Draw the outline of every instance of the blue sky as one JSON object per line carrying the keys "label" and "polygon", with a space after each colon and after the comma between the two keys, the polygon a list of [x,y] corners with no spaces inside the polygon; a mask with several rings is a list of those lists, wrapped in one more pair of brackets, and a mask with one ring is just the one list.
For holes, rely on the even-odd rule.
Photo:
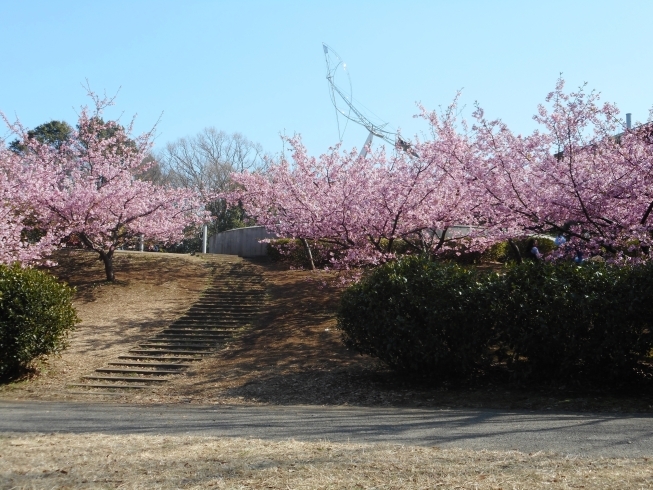
{"label": "blue sky", "polygon": [[[422,122],[413,118],[418,101],[431,110],[448,104],[460,88],[467,115],[477,100],[489,116],[503,118],[514,130],[528,132],[534,127],[531,117],[562,71],[571,88],[585,82],[602,93],[602,100],[616,102],[623,112],[632,112],[634,120],[645,121],[653,102],[652,28],[653,2],[644,0],[626,2],[588,1],[367,1],[148,1],[0,1],[0,45],[2,49],[2,75],[0,79],[0,110],[32,127],[55,118],[74,124],[78,107],[89,102],[81,85],[87,78],[95,91],[113,94],[121,87],[111,118],[122,114],[125,122],[138,113],[137,132],[149,129],[159,118],[157,146],[212,126],[232,133],[237,130],[272,154],[281,151],[280,133],[301,133],[310,153],[320,154],[339,141],[336,121],[327,86],[322,41],[337,51],[349,67],[354,96],[392,127],[401,129],[406,137],[428,129]],[[350,123],[343,140],[344,147],[362,146],[368,132]]]}

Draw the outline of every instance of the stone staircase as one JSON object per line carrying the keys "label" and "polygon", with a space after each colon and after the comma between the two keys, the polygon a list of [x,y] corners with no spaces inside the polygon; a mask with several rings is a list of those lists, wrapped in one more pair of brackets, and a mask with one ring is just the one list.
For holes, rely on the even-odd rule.
{"label": "stone staircase", "polygon": [[68,385],[69,394],[119,394],[129,390],[145,390],[164,383],[172,377],[181,373],[195,363],[219,350],[234,334],[254,321],[264,303],[264,289],[261,276],[251,262],[234,256],[216,255],[205,257],[215,265],[215,273],[211,285],[205,290],[200,298],[184,315],[152,337],[140,343],[93,373],[83,377],[79,382]]}

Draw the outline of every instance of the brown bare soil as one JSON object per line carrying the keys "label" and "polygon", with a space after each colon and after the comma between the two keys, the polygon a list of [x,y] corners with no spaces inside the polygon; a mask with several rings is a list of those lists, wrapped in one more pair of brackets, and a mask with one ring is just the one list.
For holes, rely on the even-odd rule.
{"label": "brown bare soil", "polygon": [[90,373],[126,351],[131,346],[147,337],[180,316],[199,296],[208,283],[211,273],[211,264],[198,258],[187,255],[123,252],[116,252],[115,263],[117,282],[106,283],[103,264],[94,253],[78,250],[64,250],[55,257],[59,265],[50,270],[54,275],[77,289],[74,304],[81,322],[69,338],[69,347],[60,355],[45,359],[37,365],[37,374],[11,384],[0,386],[0,396],[14,398],[71,398],[66,393],[66,385],[79,381],[80,377]]}
{"label": "brown bare soil", "polygon": [[371,445],[347,443],[281,441],[277,442],[238,438],[224,439],[194,436],[163,436],[141,435],[116,436],[103,434],[51,435],[16,435],[0,436],[0,487],[17,489],[38,488],[185,488],[330,489],[353,488],[398,489],[452,488],[475,489],[643,489],[653,487],[653,462],[647,458],[633,459],[584,458],[539,452],[530,454],[513,451],[477,451],[377,444]]}
{"label": "brown bare soil", "polygon": [[431,385],[397,376],[373,359],[349,351],[342,345],[335,318],[339,292],[330,273],[289,270],[281,264],[263,263],[254,266],[262,277],[267,293],[266,308],[254,325],[245,329],[222,350],[163,385],[141,392],[112,395],[88,395],[71,393],[66,387],[169,324],[184,313],[208,284],[215,269],[210,256],[200,257],[170,254],[119,252],[116,257],[116,284],[105,283],[102,265],[91,252],[69,251],[57,258],[60,264],[52,272],[78,288],[75,304],[82,322],[71,337],[70,347],[59,357],[47,359],[36,376],[0,387],[0,397],[14,399],[110,400],[114,402],[149,403],[367,405],[570,410],[575,411],[653,412],[653,395],[649,389],[616,393],[597,392],[568,387],[526,388],[489,380],[461,385]]}
{"label": "brown bare soil", "polygon": [[251,328],[216,357],[198,365],[193,377],[175,381],[174,391],[181,400],[203,403],[244,403],[388,406],[519,409],[626,412],[653,412],[653,394],[643,390],[616,392],[591,391],[578,387],[551,387],[531,389],[513,385],[503,380],[480,380],[465,384],[434,385],[396,375],[375,359],[355,353],[345,348],[336,327],[336,314],[340,289],[334,286],[338,279],[331,273],[289,270],[281,264],[267,264],[259,266],[268,290],[267,313]]}

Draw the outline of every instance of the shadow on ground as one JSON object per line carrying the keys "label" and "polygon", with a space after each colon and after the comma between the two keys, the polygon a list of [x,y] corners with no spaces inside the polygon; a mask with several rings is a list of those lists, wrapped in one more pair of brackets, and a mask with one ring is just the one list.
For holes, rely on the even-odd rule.
{"label": "shadow on ground", "polygon": [[482,379],[464,383],[434,384],[394,373],[374,359],[346,349],[340,339],[335,317],[340,291],[335,285],[334,275],[287,270],[277,264],[259,265],[268,293],[267,310],[252,327],[247,330],[216,358],[201,363],[182,384],[175,386],[176,393],[188,399],[207,402],[219,400],[285,405],[299,404],[314,405],[338,405],[529,409],[585,411],[653,412],[653,393],[650,387],[628,388],[610,393],[575,387],[551,386],[536,388],[512,384],[498,377]]}

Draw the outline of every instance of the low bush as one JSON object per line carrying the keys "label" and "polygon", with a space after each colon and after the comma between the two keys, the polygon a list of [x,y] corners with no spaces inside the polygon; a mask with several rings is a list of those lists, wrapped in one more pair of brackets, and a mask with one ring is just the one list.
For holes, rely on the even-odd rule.
{"label": "low bush", "polygon": [[338,328],[342,331],[345,344],[359,351],[379,358],[394,369],[430,377],[458,377],[470,374],[486,360],[486,350],[491,332],[483,315],[490,310],[492,298],[487,288],[490,282],[487,277],[455,264],[442,264],[416,257],[407,257],[378,267],[367,277],[343,293],[338,314]]}
{"label": "low bush", "polygon": [[66,346],[67,335],[79,320],[72,305],[73,289],[56,281],[51,275],[34,269],[0,265],[0,379],[17,375],[36,359],[42,356],[59,352]]}
{"label": "low bush", "polygon": [[342,330],[345,343],[360,352],[377,357],[393,368],[431,378],[441,378],[466,376],[487,365],[491,351],[513,377],[525,380],[583,380],[602,383],[618,381],[633,373],[653,349],[653,265],[620,267],[597,263],[587,263],[581,266],[570,263],[527,262],[509,267],[500,274],[487,273],[417,257],[410,257],[379,267],[343,294],[338,315],[338,327]]}
{"label": "low bush", "polygon": [[587,263],[580,267],[571,263],[530,263],[510,268],[493,286],[499,301],[493,313],[495,330],[499,332],[513,372],[516,376],[524,378],[548,378],[617,379],[630,372],[652,347],[653,317],[653,278],[650,266],[630,267],[619,267],[596,263]]}

